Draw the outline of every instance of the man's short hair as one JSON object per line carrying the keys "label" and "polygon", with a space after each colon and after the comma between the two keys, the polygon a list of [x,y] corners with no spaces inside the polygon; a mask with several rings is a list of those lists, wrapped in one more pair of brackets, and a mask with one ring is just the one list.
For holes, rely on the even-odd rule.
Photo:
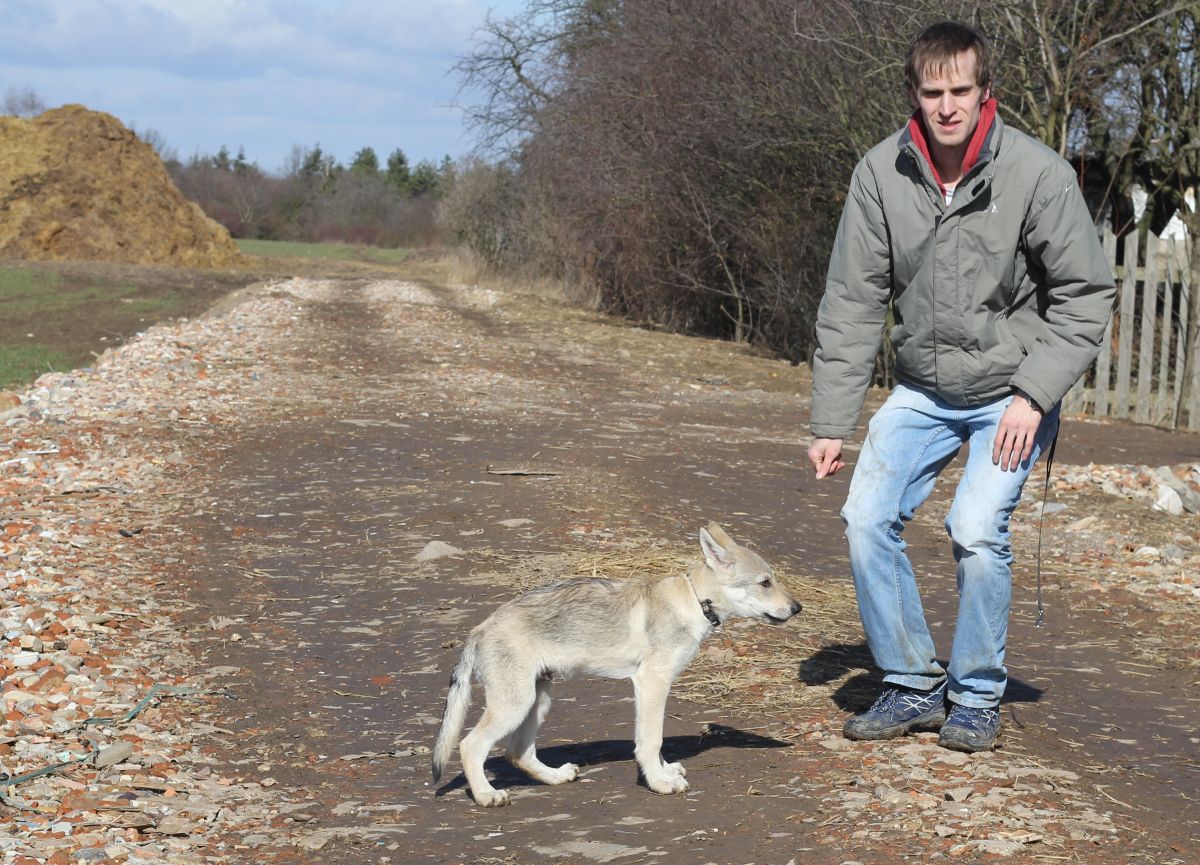
{"label": "man's short hair", "polygon": [[984,34],[970,25],[952,21],[944,21],[925,28],[910,43],[905,66],[905,76],[910,92],[917,92],[922,74],[929,72],[937,74],[946,70],[961,53],[971,50],[976,56],[976,82],[981,88],[991,86],[990,47]]}

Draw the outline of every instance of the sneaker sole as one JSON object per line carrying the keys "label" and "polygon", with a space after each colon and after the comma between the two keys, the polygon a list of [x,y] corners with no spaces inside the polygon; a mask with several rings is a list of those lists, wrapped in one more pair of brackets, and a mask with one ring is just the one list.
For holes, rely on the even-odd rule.
{"label": "sneaker sole", "polygon": [[873,741],[897,738],[911,732],[924,731],[936,731],[940,729],[945,720],[945,711],[917,718],[912,721],[874,731],[856,731],[850,727],[853,718],[843,727],[843,737],[853,741]]}
{"label": "sneaker sole", "polygon": [[995,748],[997,741],[996,737],[985,744],[972,741],[966,738],[953,735],[947,735],[943,732],[939,739],[938,744],[942,747],[959,752],[972,753],[991,750]]}

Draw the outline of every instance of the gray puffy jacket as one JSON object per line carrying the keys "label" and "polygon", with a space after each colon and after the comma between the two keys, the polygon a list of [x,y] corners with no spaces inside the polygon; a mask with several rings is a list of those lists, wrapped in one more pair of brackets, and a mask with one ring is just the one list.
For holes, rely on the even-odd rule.
{"label": "gray puffy jacket", "polygon": [[1096,357],[1115,297],[1114,281],[1071,166],[1053,151],[1017,130],[1007,129],[996,116],[977,161],[957,185],[951,206],[946,205],[925,157],[919,151],[907,127],[870,150],[855,168],[834,245],[817,323],[817,347],[813,362],[812,433],[818,437],[847,438],[856,428],[880,342],[889,300],[893,301],[895,325],[891,332],[898,380],[932,391],[953,405],[971,406],[1001,398],[1019,387],[1045,411],[1057,403]]}

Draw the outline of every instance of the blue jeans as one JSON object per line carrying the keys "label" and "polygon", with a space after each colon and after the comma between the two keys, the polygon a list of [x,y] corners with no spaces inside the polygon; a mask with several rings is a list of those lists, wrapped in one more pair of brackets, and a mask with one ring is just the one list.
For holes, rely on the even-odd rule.
{"label": "blue jeans", "polygon": [[[899,384],[872,419],[843,511],[861,620],[873,656],[888,683],[923,689],[937,687],[947,675],[950,701],[969,707],[994,707],[999,703],[1008,679],[1004,661],[1011,595],[1011,551],[1009,522],[1032,466],[1057,433],[1059,417],[1058,407],[1047,413],[1037,433],[1033,453],[1016,471],[1005,471],[991,461],[997,426],[1012,397],[973,407],[953,407],[927,391]],[[901,532],[918,506],[928,497],[940,472],[968,441],[971,449],[946,522],[957,567],[959,605],[948,669],[939,664]]]}

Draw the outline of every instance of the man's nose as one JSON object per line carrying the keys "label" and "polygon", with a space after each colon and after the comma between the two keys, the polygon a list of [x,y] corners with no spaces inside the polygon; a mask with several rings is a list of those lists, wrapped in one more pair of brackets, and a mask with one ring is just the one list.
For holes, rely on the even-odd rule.
{"label": "man's nose", "polygon": [[943,115],[949,115],[954,113],[954,103],[950,94],[946,94],[940,99],[938,108],[940,113]]}

